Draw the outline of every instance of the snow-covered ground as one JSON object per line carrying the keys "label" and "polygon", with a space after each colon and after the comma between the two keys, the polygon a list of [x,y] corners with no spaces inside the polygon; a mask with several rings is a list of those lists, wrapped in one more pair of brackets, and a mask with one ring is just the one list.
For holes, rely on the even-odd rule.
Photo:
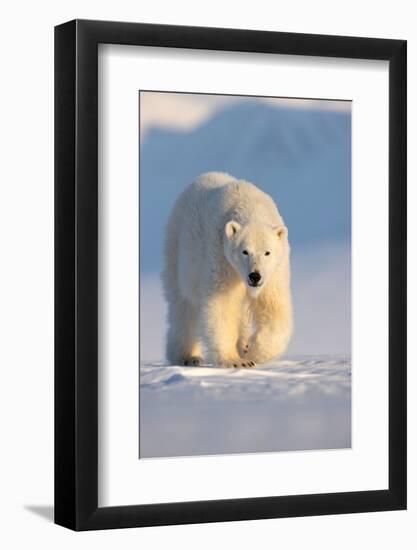
{"label": "snow-covered ground", "polygon": [[211,366],[201,367],[168,366],[161,362],[144,362],[140,369],[140,458],[200,455],[228,453],[243,453],[348,448],[351,444],[351,364],[349,356],[299,356],[281,360],[259,367],[247,369],[223,369]]}

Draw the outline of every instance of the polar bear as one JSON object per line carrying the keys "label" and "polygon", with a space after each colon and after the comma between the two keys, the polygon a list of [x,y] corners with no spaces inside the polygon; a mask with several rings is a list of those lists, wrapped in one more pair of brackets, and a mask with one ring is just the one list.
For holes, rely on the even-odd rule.
{"label": "polar bear", "polygon": [[162,276],[164,292],[168,305],[168,328],[166,354],[169,363],[179,365],[201,365],[204,361],[227,367],[249,367],[266,362],[283,353],[291,337],[293,325],[290,285],[290,252],[287,229],[272,198],[251,183],[221,172],[210,172],[200,176],[179,196],[173,209],[166,229],[165,252],[165,266]]}

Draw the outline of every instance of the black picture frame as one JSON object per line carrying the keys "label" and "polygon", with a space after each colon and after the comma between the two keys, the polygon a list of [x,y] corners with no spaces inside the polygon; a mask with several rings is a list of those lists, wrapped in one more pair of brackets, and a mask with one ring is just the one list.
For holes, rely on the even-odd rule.
{"label": "black picture frame", "polygon": [[[406,40],[395,40],[241,30],[79,20],[74,20],[55,27],[55,523],[76,530],[85,530],[332,514],[406,509]],[[385,490],[269,497],[110,507],[98,506],[98,161],[98,45],[103,43],[328,57],[385,60],[389,61],[389,488]]]}

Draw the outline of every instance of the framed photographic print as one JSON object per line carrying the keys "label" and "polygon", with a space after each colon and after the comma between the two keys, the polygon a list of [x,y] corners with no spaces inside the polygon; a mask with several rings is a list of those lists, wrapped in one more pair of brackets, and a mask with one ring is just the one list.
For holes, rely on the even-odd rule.
{"label": "framed photographic print", "polygon": [[406,508],[406,41],[396,40],[76,20],[55,28],[55,522],[75,530],[83,530],[392,510]]}

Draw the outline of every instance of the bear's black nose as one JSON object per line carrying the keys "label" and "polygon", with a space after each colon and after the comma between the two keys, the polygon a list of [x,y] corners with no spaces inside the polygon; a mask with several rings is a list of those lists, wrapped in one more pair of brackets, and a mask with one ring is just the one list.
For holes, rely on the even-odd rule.
{"label": "bear's black nose", "polygon": [[255,271],[253,272],[251,272],[248,277],[252,285],[256,286],[259,282],[261,280],[261,276],[259,272]]}

